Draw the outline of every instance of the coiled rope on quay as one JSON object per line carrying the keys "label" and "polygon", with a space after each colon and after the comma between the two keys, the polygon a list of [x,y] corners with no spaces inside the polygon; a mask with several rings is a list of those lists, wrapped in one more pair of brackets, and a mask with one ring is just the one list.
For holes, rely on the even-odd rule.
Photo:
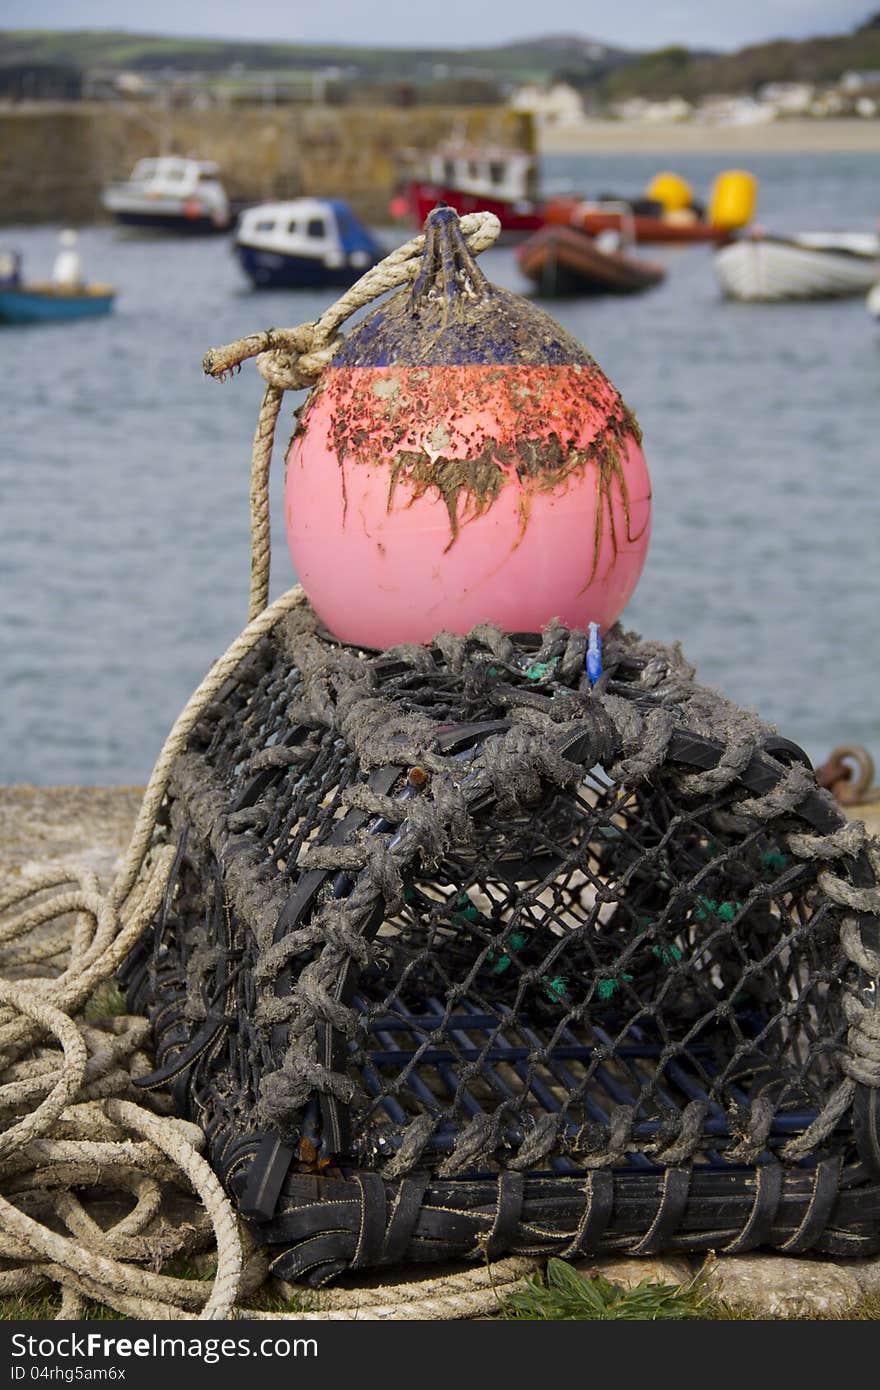
{"label": "coiled rope on quay", "polygon": [[[49,866],[0,894],[0,1296],[31,1294],[55,1287],[62,1293],[58,1319],[80,1318],[91,1300],[128,1317],[165,1319],[288,1318],[332,1319],[459,1318],[497,1310],[498,1298],[539,1266],[537,1260],[515,1257],[455,1274],[405,1284],[325,1292],[316,1298],[321,1305],[302,1312],[270,1313],[241,1306],[267,1282],[267,1264],[201,1153],[205,1141],[198,1127],[173,1117],[169,1097],[135,1090],[133,1081],[151,1070],[149,1023],[134,1016],[89,1017],[85,1010],[148,928],[165,894],[175,850],[152,842],[172,766],[202,714],[246,656],[282,618],[305,600],[297,585],[268,606],[270,564],[268,482],[273,440],[284,392],[312,386],[340,344],[339,326],[378,296],[415,280],[426,240],[419,234],[368,272],[314,323],[256,334],[205,355],[205,371],[221,379],[252,356],[267,383],[255,433],[251,474],[251,581],[248,624],[200,683],[176,721],[153,769],[127,850],[112,885],[104,890],[92,870]],[[129,1193],[134,1206],[106,1228],[97,1223],[76,1194],[85,1188]],[[501,226],[492,214],[476,213],[461,221],[470,249],[476,253],[494,243]],[[211,1282],[161,1272],[170,1263],[213,1258],[217,1266]],[[193,1193],[192,1209],[169,1208],[168,1185]]]}

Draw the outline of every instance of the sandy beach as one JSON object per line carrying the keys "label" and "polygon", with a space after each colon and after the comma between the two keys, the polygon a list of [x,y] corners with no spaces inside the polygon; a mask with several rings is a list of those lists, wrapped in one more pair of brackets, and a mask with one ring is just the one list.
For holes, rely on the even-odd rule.
{"label": "sandy beach", "polygon": [[627,122],[611,120],[590,120],[578,125],[545,129],[539,135],[540,150],[545,153],[640,153],[645,152],[743,154],[765,153],[880,152],[880,119],[841,118],[837,119],[790,119],[750,125],[713,125],[689,122],[659,124]]}

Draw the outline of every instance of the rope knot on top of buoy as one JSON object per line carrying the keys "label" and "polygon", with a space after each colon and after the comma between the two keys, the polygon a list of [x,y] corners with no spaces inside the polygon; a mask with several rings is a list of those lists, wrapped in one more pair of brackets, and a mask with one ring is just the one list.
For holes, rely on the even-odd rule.
{"label": "rope knot on top of buoy", "polygon": [[208,350],[203,359],[203,371],[221,381],[238,371],[243,361],[253,357],[260,374],[268,384],[281,391],[307,389],[315,383],[340,345],[341,337],[336,331],[322,330],[320,322],[308,322],[291,329],[270,329],[244,338],[226,347]]}
{"label": "rope knot on top of buoy", "polygon": [[327,341],[317,333],[317,324],[304,324],[296,333],[301,334],[305,345],[302,349],[274,349],[259,354],[255,360],[257,370],[267,383],[282,391],[307,389],[314,385],[329,364],[341,343],[341,335],[334,333]]}

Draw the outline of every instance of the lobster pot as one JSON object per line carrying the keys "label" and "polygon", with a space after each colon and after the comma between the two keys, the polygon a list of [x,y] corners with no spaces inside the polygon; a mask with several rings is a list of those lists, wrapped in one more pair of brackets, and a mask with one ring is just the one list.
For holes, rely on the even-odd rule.
{"label": "lobster pot", "polygon": [[173,771],[158,834],[178,849],[169,889],[151,932],[124,968],[130,1006],[151,1019],[157,1070],[143,1084],[170,1090],[178,1112],[204,1128],[210,1161],[284,1278],[316,1284],[367,1267],[527,1253],[785,1250],[860,1256],[880,1251],[876,889],[861,827],[845,824],[798,748],[696,681],[679,652],[612,630],[599,679],[584,634],[552,623],[541,636],[507,635],[492,627],[378,653],[345,647],[324,633],[304,603],[263,639],[210,706]]}

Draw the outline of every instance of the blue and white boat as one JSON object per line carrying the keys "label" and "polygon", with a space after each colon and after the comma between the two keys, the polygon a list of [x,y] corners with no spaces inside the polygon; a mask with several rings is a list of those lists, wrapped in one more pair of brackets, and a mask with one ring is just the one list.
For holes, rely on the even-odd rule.
{"label": "blue and white boat", "polygon": [[305,288],[349,285],[384,256],[385,251],[343,200],[305,198],[267,203],[246,210],[240,217],[234,239],[235,250],[243,269],[256,288]]}

